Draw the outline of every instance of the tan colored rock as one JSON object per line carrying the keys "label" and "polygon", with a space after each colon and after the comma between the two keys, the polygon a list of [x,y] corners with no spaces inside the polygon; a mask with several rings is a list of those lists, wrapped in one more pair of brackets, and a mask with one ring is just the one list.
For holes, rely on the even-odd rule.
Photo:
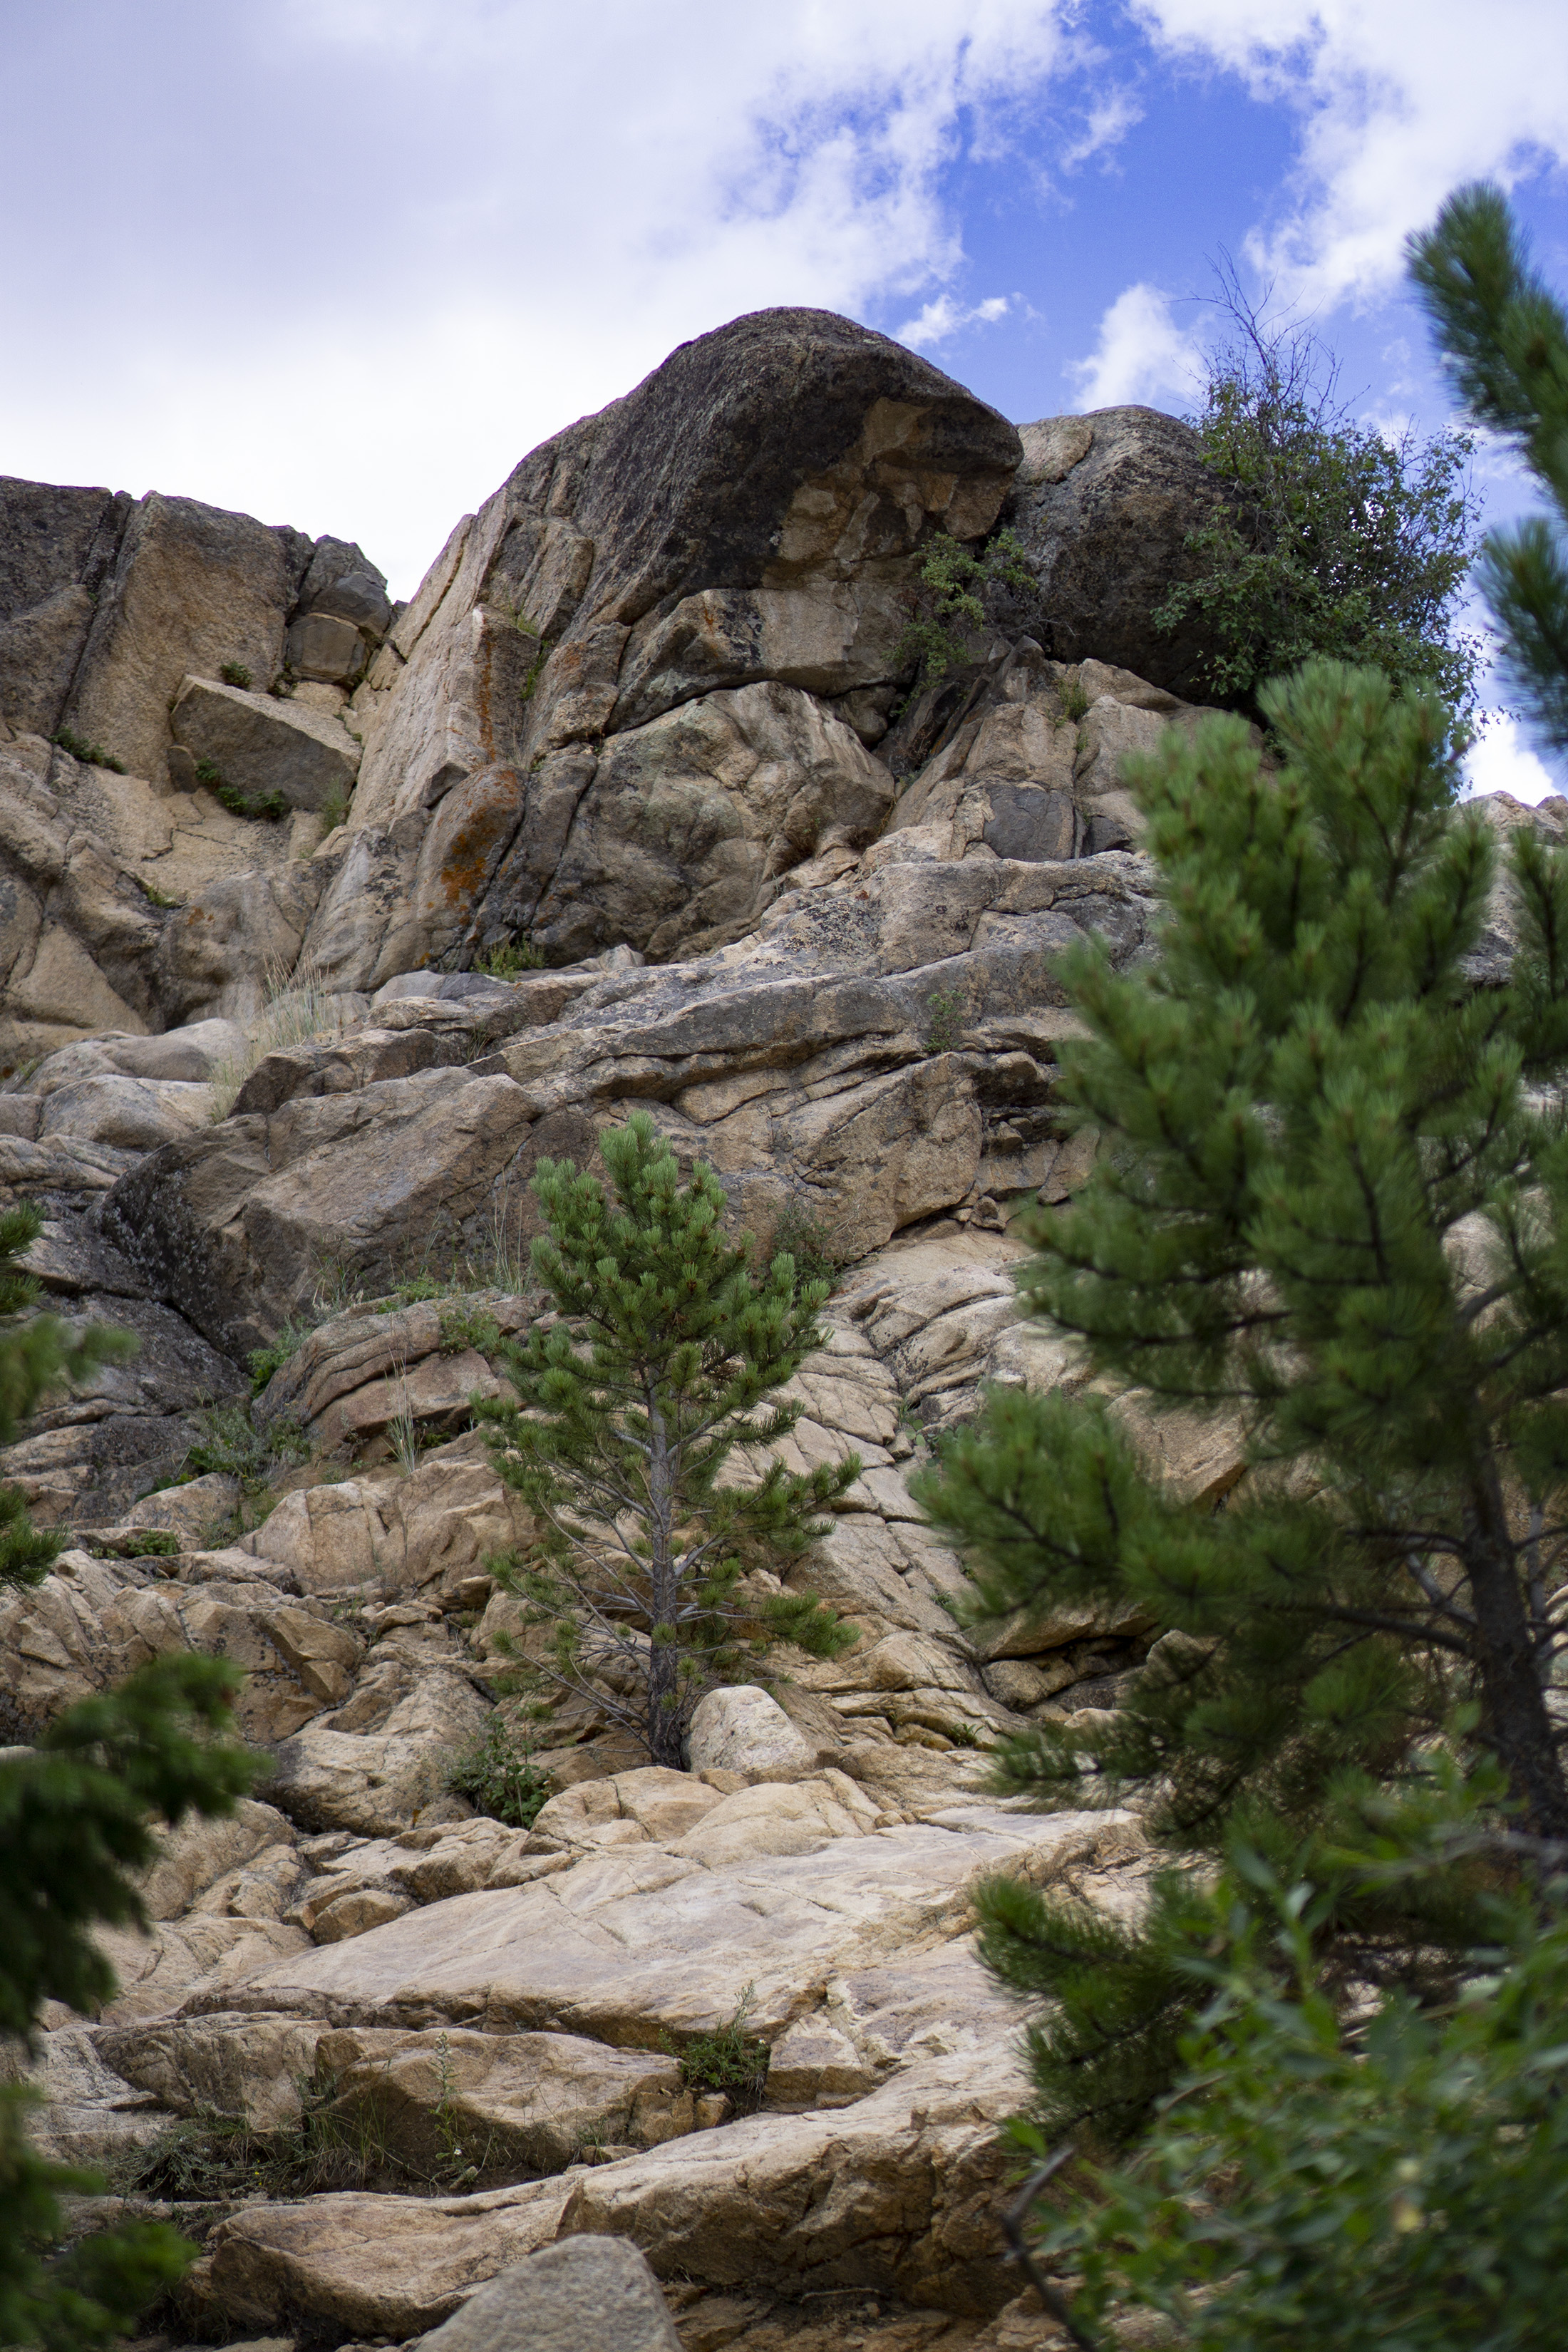
{"label": "tan colored rock", "polygon": [[413,2171],[432,2173],[458,2145],[480,2181],[560,2172],[597,2143],[651,2147],[696,2128],[694,2104],[673,2057],[642,2051],[618,2050],[564,2033],[492,2034],[458,2030],[405,2033],[373,2028],[328,2032],[316,2045],[317,2072],[332,2081],[331,2112],[353,2132],[370,2131]]}
{"label": "tan colored rock", "polygon": [[211,761],[227,785],[254,799],[278,793],[294,808],[319,812],[331,798],[345,799],[353,789],[361,757],[360,747],[340,720],[306,707],[221,683],[213,677],[191,675],[184,678],[169,720],[174,737],[199,762]]}
{"label": "tan colored rock", "polygon": [[356,2194],[322,2195],[296,2204],[255,2201],[216,2224],[185,2290],[196,2313],[233,2326],[264,2326],[287,2312],[369,2337],[400,2342],[450,2317],[475,2290],[554,2235],[569,2189],[552,2180],[468,2197],[424,2199]]}
{"label": "tan colored rock", "polygon": [[342,1828],[374,1836],[463,1811],[447,1793],[448,1774],[458,1757],[478,1738],[489,1709],[459,1672],[449,1670],[433,1675],[394,1708],[379,1732],[349,1733],[314,1723],[280,1743],[265,1785],[268,1796],[294,1821],[315,1832]]}
{"label": "tan colored rock", "polygon": [[105,2062],[178,2116],[205,2111],[241,2117],[257,2132],[280,2132],[299,2126],[301,2110],[300,2083],[311,2075],[321,2028],[300,2020],[221,2012],[205,2016],[91,2028],[94,2043]]}
{"label": "tan colored rock", "polygon": [[168,713],[184,675],[194,671],[215,676],[225,660],[243,664],[264,684],[277,673],[292,582],[283,537],[249,518],[156,492],[141,500],[129,520],[113,572],[98,606],[67,716],[73,730],[119,756],[133,773],[161,781],[170,740]]}
{"label": "tan colored rock", "polygon": [[492,2031],[557,2030],[640,2046],[663,2029],[676,2035],[714,2031],[731,2020],[747,1985],[753,1987],[755,2030],[770,2037],[813,2001],[826,1975],[867,1965],[910,1941],[964,1932],[973,1886],[984,1875],[1011,1870],[1043,1884],[1117,1840],[1118,1814],[1020,1815],[976,1806],[926,1825],[838,1838],[811,1854],[768,1857],[719,1871],[644,1844],[601,1853],[517,1890],[492,1890],[432,1905],[345,1945],[309,1952],[259,1976],[237,2005],[367,2024],[424,2026],[444,2019]]}
{"label": "tan colored rock", "polygon": [[766,1783],[723,1797],[695,1827],[669,1844],[669,1851],[717,1871],[740,1866],[760,1856],[815,1853],[837,1839],[868,1835],[877,1822],[877,1809],[845,1774],[836,1772],[790,1784]]}
{"label": "tan colored rock", "polygon": [[628,2236],[661,2273],[723,2286],[769,2286],[797,2297],[823,2287],[861,2287],[941,2310],[994,2312],[1009,2298],[1013,2284],[1002,2263],[997,2206],[1011,2161],[998,2126],[1026,2095],[1026,2079],[1016,2061],[991,2049],[972,2055],[927,2061],[855,2105],[825,2114],[763,2115],[579,2176],[559,2227]]}
{"label": "tan colored rock", "polygon": [[699,1702],[691,1719],[688,1744],[693,1770],[716,1769],[743,1773],[749,1780],[778,1782],[803,1778],[814,1770],[819,1759],[816,1746],[798,1730],[770,1694],[754,1685],[736,1685],[710,1691]]}
{"label": "tan colored rock", "polygon": [[428,2352],[580,2352],[584,2346],[615,2347],[615,2352],[682,2352],[661,2292],[645,2260],[623,2240],[581,2235],[541,2250],[490,2282],[426,2341]]}
{"label": "tan colored rock", "polygon": [[287,1569],[306,1594],[371,1593],[384,1597],[420,1592],[453,1596],[481,1570],[485,1557],[511,1544],[519,1531],[510,1497],[479,1440],[470,1438],[431,1451],[412,1474],[384,1473],[289,1495],[240,1546],[258,1560]]}
{"label": "tan colored rock", "polygon": [[31,2062],[22,2046],[8,2042],[0,2054],[0,2083],[25,2083],[38,2095],[39,2103],[28,2115],[27,2139],[41,2157],[58,2163],[112,2168],[154,2140],[167,2126],[168,2116],[142,2085],[115,2071],[112,2057],[99,2046],[94,2028],[68,2023],[42,2035]]}
{"label": "tan colored rock", "polygon": [[209,1123],[213,1095],[209,1086],[105,1075],[55,1087],[43,1104],[38,1139],[70,1136],[140,1152],[201,1130]]}

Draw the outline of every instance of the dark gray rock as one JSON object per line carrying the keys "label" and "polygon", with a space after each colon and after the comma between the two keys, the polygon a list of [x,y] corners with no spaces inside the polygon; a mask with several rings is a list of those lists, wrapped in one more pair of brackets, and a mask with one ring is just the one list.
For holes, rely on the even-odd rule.
{"label": "dark gray rock", "polygon": [[23,730],[50,735],[58,724],[91,622],[96,593],[112,562],[132,502],[127,496],[99,488],[70,488],[0,477],[0,719]]}
{"label": "dark gray rock", "polygon": [[1000,625],[1049,635],[1047,652],[1066,663],[1090,657],[1121,667],[1184,698],[1200,703],[1213,698],[1203,667],[1208,647],[1204,630],[1190,620],[1170,635],[1155,628],[1152,616],[1176,582],[1193,577],[1196,562],[1183,544],[1189,530],[1207,519],[1226,494],[1203,462],[1198,436],[1182,421],[1149,408],[1130,406],[1043,421],[1020,428],[1026,455],[1002,520],[1018,535],[1039,582],[1039,598],[1016,609],[1005,591],[987,599]]}
{"label": "dark gray rock", "polygon": [[641,2251],[623,2238],[584,2234],[562,2240],[507,2269],[479,2290],[448,2321],[421,2340],[420,2352],[679,2352],[679,2343],[656,2278]]}
{"label": "dark gray rock", "polygon": [[352,575],[367,578],[385,591],[384,576],[358,546],[328,534],[316,541],[296,593],[298,612],[317,608],[319,600],[338,582]]}
{"label": "dark gray rock", "polygon": [[307,609],[310,614],[344,620],[380,637],[389,625],[392,607],[380,576],[362,568],[348,572],[312,597]]}

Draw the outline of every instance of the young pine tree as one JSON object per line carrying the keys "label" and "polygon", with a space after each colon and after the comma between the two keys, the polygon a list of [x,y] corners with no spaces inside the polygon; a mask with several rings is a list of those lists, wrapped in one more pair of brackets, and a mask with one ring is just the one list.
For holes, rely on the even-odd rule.
{"label": "young pine tree", "polygon": [[858,1458],[800,1476],[773,1459],[754,1485],[719,1483],[736,1444],[769,1446],[794,1428],[800,1408],[766,1402],[823,1339],[815,1319],[829,1286],[796,1284],[793,1258],[781,1254],[762,1275],[722,1237],[723,1191],[702,1162],[682,1186],[673,1154],[644,1112],[599,1143],[613,1191],[566,1163],[542,1161],[533,1184],[550,1230],[533,1244],[533,1265],[563,1318],[499,1357],[521,1401],[481,1405],[500,1474],[531,1506],[542,1530],[536,1553],[507,1572],[550,1642],[523,1684],[588,1695],[638,1732],[653,1762],[679,1769],[690,1709],[710,1683],[738,1679],[747,1650],[786,1639],[819,1655],[836,1655],[854,1635],[812,1596],[757,1589],[745,1571],[795,1559],[825,1528],[817,1517],[859,1474]]}
{"label": "young pine tree", "polygon": [[[1568,1782],[1546,1683],[1568,1626],[1568,858],[1520,835],[1507,879],[1521,943],[1507,981],[1474,977],[1497,862],[1485,819],[1458,806],[1447,713],[1369,671],[1318,663],[1262,695],[1284,764],[1268,772],[1239,720],[1216,719],[1143,763],[1140,789],[1166,907],[1158,961],[1118,974],[1090,943],[1066,961],[1067,985],[1089,1034],[1061,1055],[1069,1098],[1103,1138],[1094,1175],[1072,1209],[1037,1216],[1026,1286],[1038,1311],[1079,1341],[1092,1391],[998,1394],[927,1478],[921,1499],[976,1562],[978,1612],[994,1616],[1064,1597],[1139,1611],[1163,1638],[1124,1707],[1091,1732],[1049,1723],[1007,1748],[1003,1770],[1016,1790],[1141,1790],[1155,1840],[1185,1860],[1221,1854],[1242,1835],[1289,1879],[1318,1877],[1311,1857],[1361,1839],[1377,1791],[1420,1780],[1423,1752],[1468,1707],[1524,1830],[1568,1838]],[[1034,2036],[1040,2107],[1053,2128],[1091,2116],[1111,2135],[1135,2127],[1166,2082],[1194,2000],[1188,1879],[1173,1871],[1136,1929],[1018,1886],[995,1885],[985,1902],[986,1956],[1009,1982],[1057,2002]],[[1319,1931],[1352,1976],[1396,1978],[1474,1932],[1473,1875],[1456,1868],[1350,1880]],[[1111,1398],[1136,1388],[1151,1410],[1240,1419],[1247,1469],[1220,1508],[1193,1508],[1149,1471]]]}

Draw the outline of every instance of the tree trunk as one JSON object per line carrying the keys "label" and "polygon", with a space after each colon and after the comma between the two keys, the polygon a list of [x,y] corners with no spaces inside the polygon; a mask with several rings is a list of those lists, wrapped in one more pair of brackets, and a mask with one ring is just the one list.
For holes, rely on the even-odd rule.
{"label": "tree trunk", "polygon": [[650,1641],[646,1742],[652,1763],[676,1769],[684,1769],[684,1727],[680,1705],[679,1656],[677,1640],[678,1572],[674,1555],[673,1530],[679,1470],[678,1456],[668,1444],[662,1414],[651,1395],[647,1400],[651,1448],[648,1470],[650,1557]]}
{"label": "tree trunk", "polygon": [[1483,1711],[1481,1735],[1497,1756],[1531,1830],[1542,1837],[1568,1838],[1568,1790],[1542,1689],[1504,1501],[1493,1465],[1489,1463],[1478,1478],[1464,1556],[1476,1628],[1476,1655]]}

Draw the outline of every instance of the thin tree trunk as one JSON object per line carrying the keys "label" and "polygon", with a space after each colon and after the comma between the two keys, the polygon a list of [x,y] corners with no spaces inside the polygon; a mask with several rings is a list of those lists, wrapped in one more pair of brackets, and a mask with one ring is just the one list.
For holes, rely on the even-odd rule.
{"label": "thin tree trunk", "polygon": [[680,1719],[679,1655],[676,1640],[678,1594],[673,1535],[677,1465],[657,1403],[649,1398],[648,1412],[651,1448],[648,1471],[651,1546],[650,1571],[651,1612],[647,1744],[652,1763],[678,1769],[684,1767],[684,1727]]}
{"label": "thin tree trunk", "polygon": [[1483,1710],[1482,1735],[1499,1759],[1531,1829],[1542,1837],[1568,1838],[1568,1791],[1541,1679],[1505,1506],[1494,1465],[1488,1463],[1475,1482],[1475,1498],[1464,1554],[1476,1626],[1476,1654]]}

